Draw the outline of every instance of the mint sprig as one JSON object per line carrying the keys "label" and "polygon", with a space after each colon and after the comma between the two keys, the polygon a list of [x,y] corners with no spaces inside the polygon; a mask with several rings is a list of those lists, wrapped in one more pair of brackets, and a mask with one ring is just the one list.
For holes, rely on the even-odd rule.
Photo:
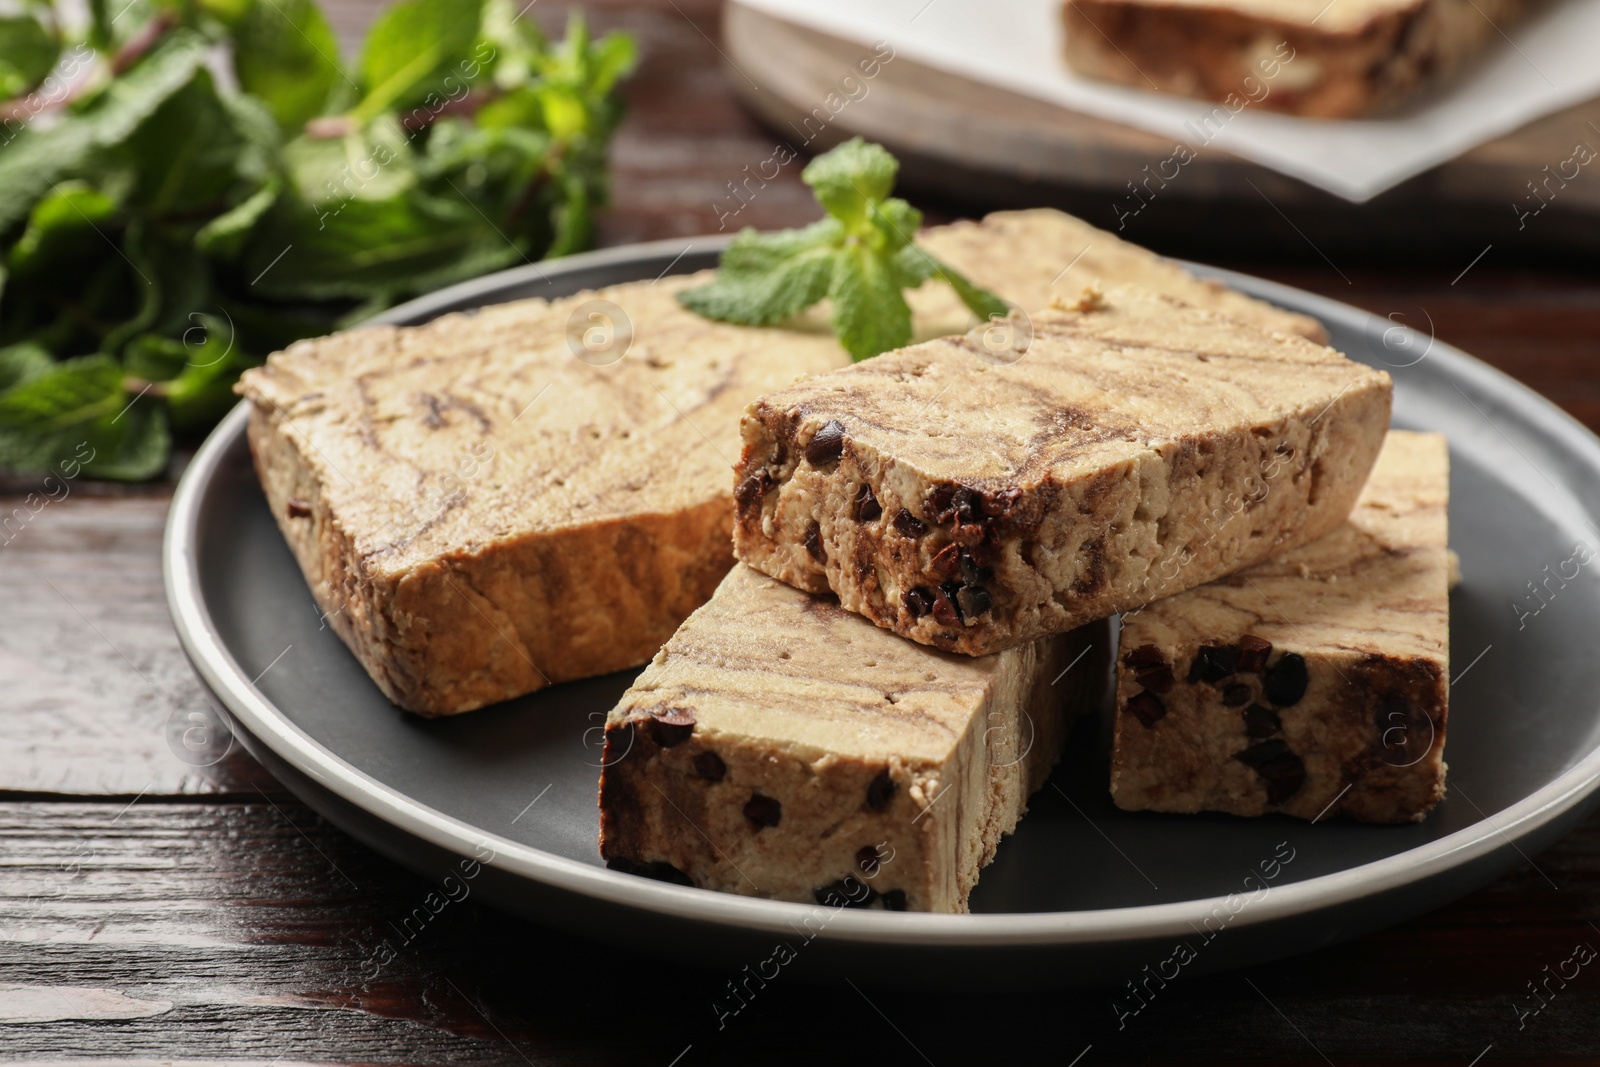
{"label": "mint sprig", "polygon": [[91,477],[146,478],[166,471],[172,439],[202,433],[235,401],[230,389],[241,371],[300,337],[326,334],[410,296],[517,263],[577,251],[591,241],[593,215],[608,196],[607,146],[622,114],[616,83],[635,62],[634,41],[621,33],[595,38],[576,14],[561,39],[548,38],[522,0],[396,0],[377,17],[354,64],[345,64],[320,0],[93,0],[21,0],[0,16],[0,469],[46,472],[68,461]]}
{"label": "mint sprig", "polygon": [[826,297],[832,302],[832,325],[842,345],[857,362],[910,342],[913,316],[902,292],[935,278],[950,285],[968,308],[983,320],[1008,314],[1007,304],[913,244],[923,215],[905,201],[891,196],[899,164],[886,149],[857,137],[812,160],[801,174],[828,215],[810,226],[764,234],[748,227],[740,232],[724,254],[714,281],[679,293],[680,303],[703,317],[741,325],[766,326],[784,323]]}

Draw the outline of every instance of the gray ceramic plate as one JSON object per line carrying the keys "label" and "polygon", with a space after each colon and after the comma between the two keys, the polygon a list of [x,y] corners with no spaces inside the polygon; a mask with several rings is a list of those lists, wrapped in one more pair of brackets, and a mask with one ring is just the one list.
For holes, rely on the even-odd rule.
{"label": "gray ceramic plate", "polygon": [[[1454,689],[1449,746],[1450,796],[1424,824],[1405,827],[1120,813],[1111,806],[1094,740],[1085,737],[983,876],[967,916],[825,910],[679,887],[604,870],[596,853],[596,726],[631,679],[622,674],[564,686],[457,718],[429,722],[394,710],[319,616],[250,472],[241,407],[213,433],[181,480],[164,545],[168,600],[185,649],[249,749],[292,790],[346,831],[407,866],[438,877],[465,857],[487,857],[476,888],[506,909],[634,949],[731,966],[767,959],[777,939],[813,932],[790,971],[831,974],[871,958],[874,973],[913,983],[1119,985],[1189,943],[1191,972],[1228,967],[1311,949],[1403,920],[1467,892],[1538,852],[1589,811],[1600,772],[1600,660],[1590,646],[1600,627],[1600,587],[1585,573],[1534,599],[1529,584],[1574,567],[1574,545],[1594,545],[1600,496],[1600,441],[1547,401],[1466,355],[1354,308],[1248,277],[1196,267],[1254,295],[1321,318],[1339,349],[1395,374],[1397,426],[1447,432],[1452,448],[1452,536],[1466,579],[1453,598]],[[417,323],[448,311],[713,266],[720,242],[702,239],[609,250],[491,276],[413,302],[382,317],[389,323]]]}

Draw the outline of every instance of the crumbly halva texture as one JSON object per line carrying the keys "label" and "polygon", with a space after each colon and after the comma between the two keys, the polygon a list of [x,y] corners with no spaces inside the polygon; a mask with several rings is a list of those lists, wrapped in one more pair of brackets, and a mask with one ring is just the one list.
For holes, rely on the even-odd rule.
{"label": "crumbly halva texture", "polygon": [[735,478],[735,552],[747,564],[810,592],[835,592],[843,606],[920,643],[971,655],[987,654],[1182,591],[1327,533],[1346,519],[1388,427],[1392,386],[1389,377],[1302,338],[1263,332],[1159,294],[1126,287],[1032,316],[1031,344],[1000,356],[974,335],[917,344],[761,397],[743,418],[744,445]]}
{"label": "crumbly halva texture", "polygon": [[1277,812],[1314,820],[1342,813],[1367,822],[1400,823],[1421,820],[1444,795],[1446,766],[1443,759],[1448,710],[1450,554],[1447,550],[1448,454],[1443,435],[1393,431],[1349,522],[1327,536],[1248,570],[1154,604],[1124,618],[1118,661],[1111,786],[1114,801],[1123,809],[1174,812],[1218,811],[1248,816]]}
{"label": "crumbly halva texture", "polygon": [[[416,328],[368,327],[296,344],[245,375],[238,390],[253,402],[248,439],[267,498],[325,617],[393,702],[427,716],[462,712],[563,681],[641,665],[712,591],[731,565],[732,495],[727,471],[738,451],[738,416],[755,396],[801,377],[848,365],[819,308],[782,330],[711,323],[680,307],[675,293],[710,277],[703,274],[623,285],[552,301],[528,300],[448,316]],[[1314,322],[1198,281],[1169,262],[1059,212],[1005,213],[920,235],[934,252],[981,284],[1026,300],[1048,300],[1051,280],[1137,279],[1287,331],[1315,328]],[[972,318],[946,286],[929,284],[911,293],[919,337],[964,332]]]}
{"label": "crumbly halva texture", "polygon": [[1384,111],[1455,74],[1517,19],[1538,6],[1539,0],[1258,0],[1067,0],[1064,9],[1067,61],[1076,71],[1094,78],[1226,103],[1229,113],[1211,124],[1213,131],[1246,106],[1326,119],[1352,118]]}
{"label": "crumbly halva texture", "polygon": [[667,643],[608,717],[600,789],[600,850],[609,867],[687,885],[780,900],[912,911],[965,912],[969,893],[1059,756],[1074,713],[1092,711],[1091,698],[1105,692],[1110,636],[1108,623],[1037,641],[985,658],[954,657],[903,641],[821,597],[810,596],[740,565],[733,568],[711,601],[694,613]]}

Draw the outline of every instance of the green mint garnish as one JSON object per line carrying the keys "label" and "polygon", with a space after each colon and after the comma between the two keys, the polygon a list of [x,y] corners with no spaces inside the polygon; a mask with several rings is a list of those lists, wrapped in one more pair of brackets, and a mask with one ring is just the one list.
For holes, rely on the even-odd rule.
{"label": "green mint garnish", "polygon": [[1005,303],[917,247],[912,240],[923,219],[920,212],[901,199],[890,197],[899,163],[886,149],[857,137],[812,160],[801,174],[828,215],[809,227],[766,233],[747,228],[740,232],[724,254],[715,280],[679,294],[679,300],[691,310],[710,319],[743,325],[765,326],[783,323],[826,297],[832,300],[832,325],[842,345],[857,362],[908,343],[912,336],[911,310],[902,293],[934,277],[952,286],[965,305],[983,320],[1008,314]]}

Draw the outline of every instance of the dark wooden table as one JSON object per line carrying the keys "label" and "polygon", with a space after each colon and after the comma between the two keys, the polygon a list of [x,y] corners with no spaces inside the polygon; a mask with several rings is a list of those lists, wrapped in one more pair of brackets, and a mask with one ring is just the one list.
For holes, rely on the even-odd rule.
{"label": "dark wooden table", "polygon": [[[79,482],[0,549],[0,1062],[54,1063],[77,1060],[475,1064],[639,1064],[1029,1061],[1056,1063],[1164,1062],[1387,1063],[1600,1062],[1600,971],[1584,970],[1534,1015],[1531,988],[1584,943],[1600,947],[1600,817],[1483,891],[1387,933],[1250,971],[1178,983],[1119,1032],[1107,993],[962,996],[887,991],[869,974],[836,989],[776,982],[720,1030],[710,1005],[729,977],[594,947],[576,930],[555,931],[516,921],[469,900],[449,908],[381,971],[366,966],[367,953],[431,888],[322,823],[239,750],[206,768],[184,763],[171,740],[206,702],[168,624],[157,553],[171,482],[130,490]],[[1229,262],[1225,233],[1209,258],[1421,324],[1548,394],[1592,427],[1600,427],[1600,281],[1594,269],[1519,261],[1516,248],[1497,248],[1471,268],[1419,254],[1408,262],[1326,261],[1264,204],[1259,225],[1282,230],[1284,255],[1272,261]],[[719,65],[714,0],[590,4],[599,28],[626,27],[641,39],[643,63],[627,89],[633,111],[615,146],[615,203],[600,231],[606,244],[713,231],[725,183],[769,155],[774,139],[737,109]],[[809,220],[811,201],[791,167],[750,204],[738,221],[766,228]],[[346,38],[359,33],[373,5],[348,0],[333,11]],[[1133,238],[1162,245],[1157,211],[1146,228]],[[946,204],[935,216],[982,209]],[[0,495],[0,515],[20,501]]]}

